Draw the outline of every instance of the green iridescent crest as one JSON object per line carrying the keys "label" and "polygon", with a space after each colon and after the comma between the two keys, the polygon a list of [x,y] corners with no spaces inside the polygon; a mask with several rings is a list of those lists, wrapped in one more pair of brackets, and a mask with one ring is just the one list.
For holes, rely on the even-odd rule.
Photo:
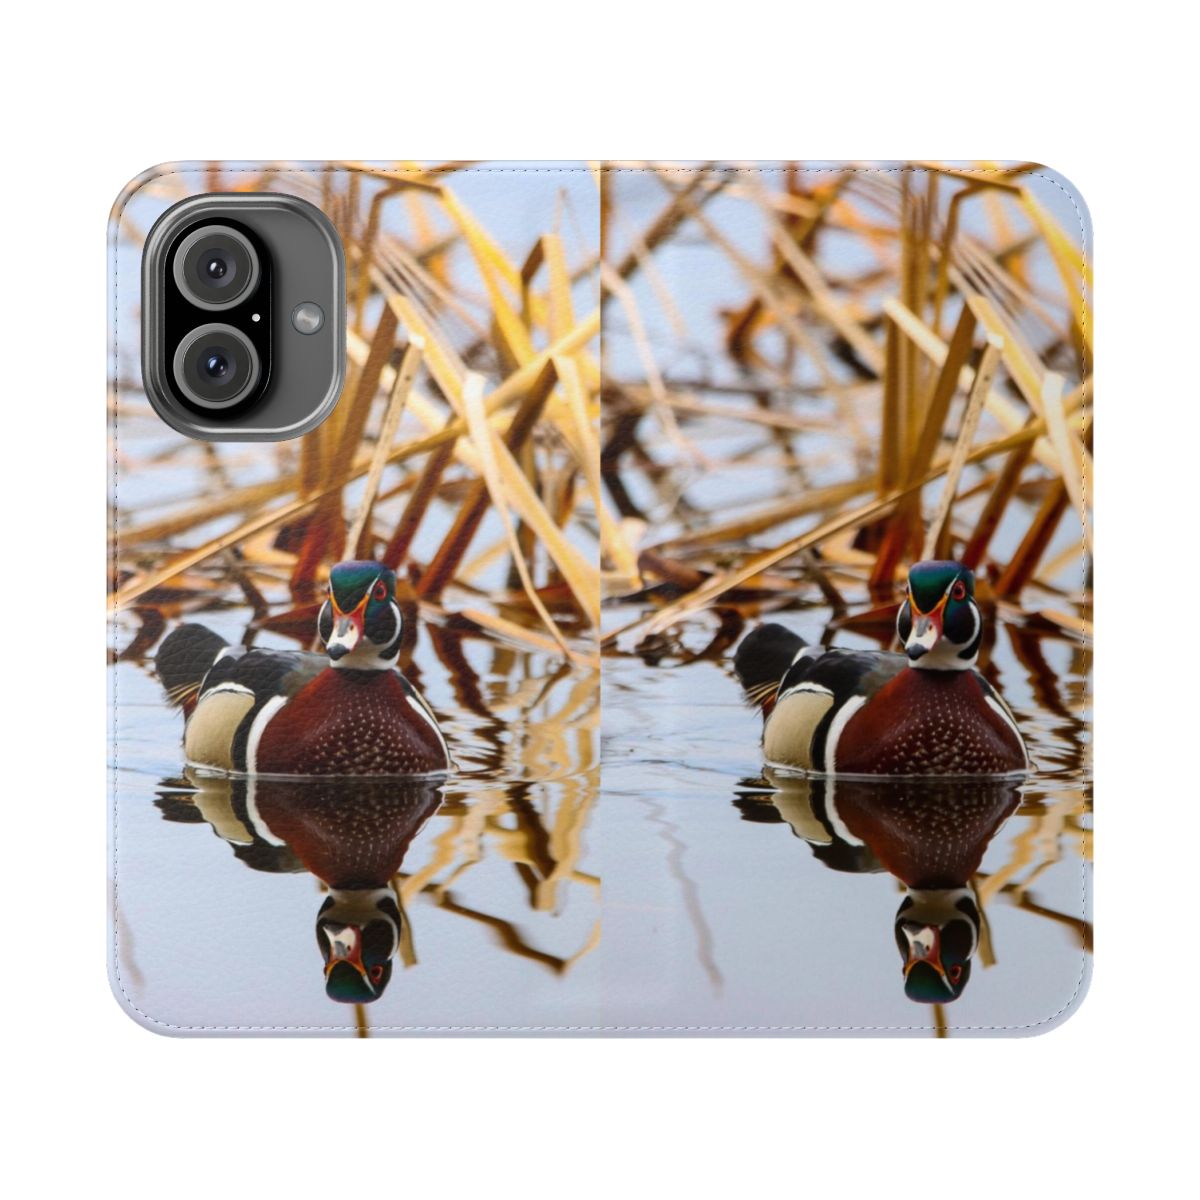
{"label": "green iridescent crest", "polygon": [[967,568],[956,562],[945,560],[932,560],[914,564],[909,573],[908,581],[910,593],[917,609],[921,612],[930,612],[936,607],[956,579],[964,583],[967,595],[974,596],[975,582],[973,573]]}
{"label": "green iridescent crest", "polygon": [[348,561],[337,564],[330,572],[331,593],[338,609],[344,613],[353,612],[362,601],[365,593],[377,580],[385,586],[388,599],[394,596],[396,580],[394,572],[382,564],[372,561]]}

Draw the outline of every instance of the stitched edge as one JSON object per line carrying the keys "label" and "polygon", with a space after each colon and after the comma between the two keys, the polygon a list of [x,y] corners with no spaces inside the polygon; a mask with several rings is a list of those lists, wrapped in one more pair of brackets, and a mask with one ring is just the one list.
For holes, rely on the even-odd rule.
{"label": "stitched edge", "polygon": [[[118,671],[112,671],[112,809],[113,873],[111,915],[113,976],[129,1010],[151,1024],[173,1032],[318,1033],[357,1032],[355,1025],[181,1025],[159,1020],[137,1007],[125,987],[119,966],[120,928],[118,919],[119,825],[119,730]],[[582,1033],[929,1032],[926,1025],[749,1025],[641,1026],[633,1025],[527,1026],[485,1025],[429,1026],[372,1026],[373,1032],[442,1033]],[[111,426],[113,443],[112,512],[112,550],[109,560],[109,584],[114,587],[120,558],[119,507],[118,403],[120,391],[119,300],[118,253],[121,221],[129,203],[148,183],[173,175],[200,173],[202,164],[153,168],[124,188],[110,215],[113,301],[112,310],[112,405]],[[1081,276],[1080,280],[1081,378],[1086,378],[1090,360],[1086,343],[1088,291],[1085,269],[1088,249],[1087,226],[1078,200],[1059,178],[1041,171],[1028,171],[1027,177],[1048,180],[1070,200],[1080,225]],[[1072,993],[1055,1012],[1039,1020],[1015,1025],[947,1025],[951,1032],[1019,1032],[1050,1024],[1073,1006],[1087,977],[1088,954],[1081,948],[1079,973]],[[222,174],[248,173],[309,176],[314,174],[359,173],[354,165],[285,167],[223,167]],[[482,165],[464,167],[455,172],[545,174],[594,173],[588,166],[504,167]],[[910,165],[894,167],[845,166],[797,168],[800,174],[843,173],[930,173],[928,168]],[[600,173],[693,173],[702,167],[600,167]],[[1088,894],[1087,862],[1080,858],[1080,919],[1086,919]],[[728,174],[781,172],[792,168],[775,165],[721,168]],[[370,168],[372,174],[423,175],[423,168]],[[965,174],[1008,174],[1005,168],[957,167]],[[1087,670],[1091,669],[1091,650],[1082,624],[1079,637]],[[1086,537],[1081,535],[1081,583],[1086,585],[1087,556]],[[1081,478],[1081,528],[1086,518],[1087,472]],[[117,641],[117,616],[114,611],[108,625],[114,649]],[[1081,405],[1081,434],[1087,431]]]}

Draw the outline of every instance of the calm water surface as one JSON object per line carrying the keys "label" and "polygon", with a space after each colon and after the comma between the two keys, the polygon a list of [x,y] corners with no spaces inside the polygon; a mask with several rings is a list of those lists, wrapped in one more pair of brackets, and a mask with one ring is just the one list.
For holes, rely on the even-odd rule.
{"label": "calm water surface", "polygon": [[[758,744],[761,718],[743,705],[727,655],[686,661],[717,634],[719,620],[710,614],[687,625],[682,652],[647,661],[633,652],[605,657],[602,821],[615,851],[605,878],[607,905],[623,888],[640,917],[606,922],[606,938],[627,937],[621,969],[670,981],[671,993],[649,1001],[648,1012],[686,1014],[688,1024],[807,1027],[816,1032],[852,1027],[899,1033],[969,1032],[1031,1025],[1054,1015],[1081,986],[1091,943],[1086,892],[1090,867],[1090,790],[1078,647],[1065,640],[1033,639],[1005,625],[992,648],[993,672],[1024,728],[1038,771],[1012,788],[967,779],[934,785],[908,784],[831,785],[763,771]],[[966,884],[984,914],[969,978],[953,1001],[932,1005],[908,999],[894,923],[913,882],[922,887]],[[811,609],[777,617],[811,639],[821,637],[827,611]],[[641,610],[629,606],[610,612],[614,625],[625,625]],[[865,638],[841,633],[835,644],[879,647]]]}
{"label": "calm water surface", "polygon": [[[1089,597],[1078,519],[1067,513],[1046,549],[1048,587],[1021,597],[1025,610],[988,608],[983,668],[1017,714],[1037,768],[1019,788],[999,795],[993,785],[836,787],[762,774],[759,715],[743,705],[730,661],[738,638],[760,620],[780,620],[812,643],[887,649],[891,622],[835,624],[803,561],[793,558],[768,570],[761,596],[723,597],[725,605],[648,636],[644,628],[619,637],[604,658],[603,781],[592,837],[604,874],[605,938],[624,999],[645,1022],[728,1030],[873,1031],[921,1036],[1035,1028],[1069,1004],[1085,982],[1091,943],[1088,897],[1091,849],[1089,651],[1071,627]],[[604,629],[618,631],[670,600],[669,568],[711,574],[811,529],[840,506],[768,520],[751,532],[712,537],[712,531],[818,490],[872,477],[877,464],[883,394],[877,380],[860,378],[823,345],[828,331],[819,315],[800,309],[819,352],[796,349],[768,321],[753,340],[754,355],[738,363],[729,355],[729,314],[743,312],[755,293],[732,255],[691,224],[654,249],[655,279],[640,271],[630,281],[646,340],[667,386],[692,402],[677,412],[675,436],[659,412],[643,416],[627,397],[623,427],[606,415],[616,450],[605,464],[623,513],[667,570],[647,572],[646,593],[609,602]],[[933,947],[932,934],[910,918],[961,900],[979,909],[977,937],[952,999],[933,1004],[908,998],[901,944]],[[846,229],[829,229],[810,250],[829,280],[877,279],[881,295],[856,294],[866,313],[895,291],[896,262]],[[604,373],[612,394],[648,395],[645,357],[623,306],[612,301],[604,314]],[[656,181],[630,174],[613,180],[608,259],[619,262],[633,231],[647,228],[663,199]],[[732,190],[707,202],[706,218],[740,254],[767,270],[763,214]],[[852,619],[885,602],[866,593],[869,556],[836,536],[820,547],[820,562],[842,591]],[[1041,497],[1032,493],[1007,506],[990,546],[993,563],[1006,563],[1027,532]],[[965,470],[954,514],[970,530],[988,490],[988,465]],[[1041,255],[1028,268],[1051,287],[1054,265]],[[972,237],[991,238],[984,213],[970,214]],[[936,510],[941,482],[921,496],[924,513]],[[947,953],[963,933],[957,924],[941,937]],[[1003,432],[985,413],[978,438]],[[1044,606],[1064,618],[1056,624],[1033,611]]]}
{"label": "calm water surface", "polygon": [[[597,675],[564,669],[556,659],[422,624],[411,674],[435,707],[460,768],[439,790],[369,786],[347,806],[321,787],[251,788],[189,776],[180,755],[181,716],[166,705],[144,646],[113,667],[118,706],[117,814],[119,983],[137,1009],[171,1025],[359,1033],[389,1030],[832,1032],[849,1029],[924,1036],[1037,1028],[1078,994],[1089,957],[1090,786],[1086,652],[1068,634],[998,614],[985,668],[1018,715],[1038,768],[1023,784],[866,789],[763,775],[758,716],[743,705],[729,661],[735,639],[766,613],[749,608],[700,614],[651,644],[628,637],[604,657],[603,716]],[[780,394],[780,410],[812,418],[803,473],[768,431],[713,417],[686,421],[686,436],[708,465],[658,437],[654,484],[633,472],[622,481],[654,544],[809,487],[850,480],[864,470],[827,397]],[[663,278],[676,287],[692,335],[678,346],[642,275],[632,282],[663,373],[706,374],[735,385],[740,377],[720,360],[714,312],[741,288],[728,263],[694,238],[680,237],[658,255]],[[329,998],[318,924],[332,912],[343,931],[387,890],[394,896],[402,930],[371,1002],[341,1003]],[[903,944],[932,945],[919,920],[967,896],[980,913],[952,999],[923,1003],[906,995]],[[771,614],[812,641],[880,649],[882,642],[831,624],[829,611],[776,595]],[[186,613],[240,642],[253,621],[231,586]],[[618,305],[605,311],[605,373],[640,380],[640,366]],[[122,502],[132,511],[169,502],[161,475],[130,471]],[[122,450],[141,462],[167,447],[155,422],[124,421]],[[762,234],[731,200],[708,207],[738,245],[757,246]],[[170,463],[179,501],[196,493],[205,463],[200,450]],[[605,627],[623,627],[651,607],[643,597],[606,608]],[[995,540],[1001,554],[1016,544],[1028,520],[1016,509]],[[228,468],[239,483],[270,465],[253,456]],[[134,644],[138,615],[120,617],[118,650]],[[1066,522],[1048,553],[1066,554],[1079,534]],[[946,925],[939,949],[948,962],[963,930]],[[805,521],[770,529],[763,546],[796,532]],[[260,631],[256,644],[295,647],[298,642]],[[811,389],[818,381],[801,363],[794,382]],[[292,603],[282,592],[268,598],[278,612]],[[865,595],[850,598],[855,613],[872,607]],[[424,536],[441,537],[449,511]],[[424,561],[434,542],[413,548]],[[481,546],[500,534],[485,526]],[[185,613],[167,610],[167,628]]]}
{"label": "calm water surface", "polygon": [[[398,781],[346,784],[245,782],[202,778],[185,771],[180,748],[182,717],[167,706],[147,664],[124,662],[115,667],[119,706],[118,804],[120,983],[137,1009],[171,1025],[286,1027],[352,1033],[387,1027],[510,1026],[528,1024],[531,1011],[545,1025],[576,1023],[579,989],[596,988],[594,958],[600,927],[600,880],[585,834],[596,797],[596,676],[478,638],[464,639],[426,628],[415,651],[421,671],[410,671],[436,709],[460,767],[447,783],[416,788]],[[341,1004],[328,998],[316,925],[333,886],[335,892],[391,889],[404,916],[389,979],[368,1005]],[[199,618],[233,639],[242,637],[245,614],[227,610]],[[293,644],[262,634],[257,644]]]}
{"label": "calm water surface", "polygon": [[[417,796],[373,785],[355,800],[362,822],[331,806],[317,783],[249,797],[245,785],[188,776],[179,753],[180,715],[166,706],[146,663],[116,665],[122,753],[117,765],[122,983],[138,1009],[176,1025],[288,1026],[353,1033],[368,1028],[529,1027],[611,1026],[718,1030],[864,1027],[928,1033],[1031,1024],[1052,1015],[1077,988],[1090,938],[1084,892],[1090,833],[1086,749],[1071,667],[1078,651],[1066,641],[1038,639],[1038,660],[1006,626],[991,651],[1000,682],[1025,731],[1040,770],[1007,797],[966,782],[924,805],[942,814],[939,846],[954,844],[956,860],[932,863],[921,830],[901,823],[881,843],[859,801],[805,781],[764,776],[758,753],[758,716],[743,706],[726,658],[646,661],[634,654],[605,657],[602,789],[596,759],[598,689],[594,676],[488,642],[422,633],[416,652],[421,682],[456,749],[460,770],[448,783]],[[910,879],[974,863],[965,880],[977,897],[985,922],[969,980],[953,1003],[932,1007],[907,998],[893,923]],[[356,1007],[329,999],[315,926],[332,884],[394,887],[404,926],[390,978],[374,1002]],[[233,638],[244,614],[225,610],[204,619]],[[702,616],[688,628],[689,641],[702,647],[718,623]],[[812,610],[782,618],[811,633],[822,614]],[[1052,668],[1053,694],[1029,662]]]}

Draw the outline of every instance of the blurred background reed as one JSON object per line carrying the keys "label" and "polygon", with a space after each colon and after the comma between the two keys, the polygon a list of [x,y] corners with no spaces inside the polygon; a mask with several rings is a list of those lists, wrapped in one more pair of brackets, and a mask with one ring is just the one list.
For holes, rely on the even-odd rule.
{"label": "blurred background reed", "polygon": [[[154,417],[136,379],[136,312],[118,320],[124,372],[114,390],[119,508],[113,512],[115,659],[125,728],[119,773],[124,819],[150,845],[156,787],[180,788],[177,716],[165,708],[151,674],[153,647],[174,621],[199,618],[237,640],[311,647],[322,580],[338,558],[370,554],[397,566],[411,622],[402,664],[433,703],[460,761],[443,803],[397,877],[427,964],[388,995],[406,1019],[447,1020],[446,967],[485,948],[491,993],[516,1013],[532,986],[564,1007],[618,984],[640,994],[658,943],[600,938],[600,875],[658,908],[697,1015],[759,1004],[760,980],[734,964],[749,927],[769,942],[801,859],[758,842],[734,801],[758,767],[757,727],[729,675],[729,652],[750,623],[776,612],[812,641],[889,646],[903,568],[920,556],[950,554],[974,566],[989,623],[981,666],[1014,707],[1030,741],[1039,777],[973,881],[1010,960],[1045,942],[1003,915],[1038,923],[1090,949],[1091,925],[1079,912],[1079,867],[1090,860],[1091,414],[1089,279],[1070,198],[1033,165],[881,167],[612,164],[513,178],[472,164],[345,164],[330,174],[290,167],[214,165],[147,183],[117,229],[119,264],[132,280],[143,235],[166,206],[196,191],[278,187],[320,204],[346,243],[350,288],[350,377],[335,415],[302,441],[261,448],[185,442]],[[147,987],[176,985],[175,943],[196,917],[132,875],[122,881],[123,912]],[[230,903],[251,910],[274,884],[240,868],[222,874]],[[295,958],[295,1020],[329,1020],[311,997],[309,951]],[[214,871],[211,845],[191,837],[173,843],[177,863]],[[743,876],[762,894],[753,921],[732,904],[727,887]],[[598,754],[602,649],[607,745],[602,786]],[[1028,991],[1016,971],[999,985],[1010,1006]],[[588,852],[589,837],[610,839],[604,872]],[[853,910],[864,926],[877,915],[866,887]],[[814,904],[828,887],[819,871],[803,876]]]}
{"label": "blurred background reed", "polygon": [[1036,164],[953,166],[915,163],[891,169],[794,165],[771,170],[720,163],[686,173],[664,164],[641,176],[607,175],[604,205],[605,477],[637,558],[606,559],[605,594],[617,600],[636,595],[647,605],[634,621],[610,627],[609,644],[623,632],[653,635],[709,605],[773,593],[822,597],[847,621],[885,624],[905,566],[922,557],[955,557],[976,569],[985,601],[1026,626],[1058,630],[1083,643],[1090,638],[1091,327],[1080,221],[1058,183],[1044,180]]}
{"label": "blurred background reed", "polygon": [[[621,555],[604,553],[605,802],[651,805],[678,844],[668,866],[688,863],[697,962],[719,963],[729,990],[745,985],[728,968],[749,922],[759,945],[793,946],[806,922],[828,932],[802,968],[787,952],[771,960],[812,1015],[837,1023],[855,1001],[851,983],[825,994],[811,980],[845,974],[845,947],[869,927],[880,881],[859,876],[852,891],[794,845],[763,843],[763,827],[778,823],[774,781],[762,777],[758,717],[743,704],[730,662],[739,638],[762,619],[780,620],[813,644],[890,649],[906,567],[923,557],[954,557],[975,569],[986,625],[980,667],[1017,712],[1037,769],[971,882],[986,916],[982,981],[948,1013],[935,1008],[932,1031],[943,1036],[951,1024],[1016,1019],[1053,976],[1068,995],[1092,946],[1085,885],[1091,860],[1091,281],[1081,218],[1066,185],[1032,163],[795,164],[609,164],[602,197],[603,480],[620,519]],[[862,1015],[875,1021],[891,1002],[881,995]]]}
{"label": "blurred background reed", "polygon": [[[587,168],[519,173],[501,164],[194,164],[150,178],[135,190],[114,231],[120,289],[116,331],[120,369],[112,390],[115,484],[110,515],[117,806],[126,860],[150,846],[173,879],[201,878],[215,901],[210,915],[187,887],[162,887],[161,871],[123,870],[119,906],[123,974],[150,1010],[180,1011],[205,990],[194,981],[221,972],[207,922],[253,911],[250,942],[260,939],[266,1017],[331,1027],[346,1017],[325,999],[307,941],[292,936],[311,922],[313,878],[251,871],[208,835],[205,793],[182,772],[181,723],[153,677],[153,655],[162,636],[179,621],[201,621],[235,642],[311,649],[328,568],[344,557],[374,557],[396,567],[407,633],[399,664],[434,706],[458,768],[392,884],[408,916],[403,978],[358,1026],[456,1019],[443,972],[462,961],[487,975],[496,1013],[523,1011],[530,992],[552,995],[599,938],[599,878],[588,862],[586,831],[598,790],[598,546],[606,523],[599,473],[599,180]],[[140,388],[137,283],[142,242],[155,219],[173,203],[202,191],[279,191],[309,199],[329,215],[343,240],[348,270],[348,379],[336,411],[317,429],[295,442],[211,445],[185,439],[158,420]],[[238,846],[238,824],[221,820],[212,829]]]}
{"label": "blurred background reed", "polygon": [[[473,213],[454,186],[463,164],[372,166],[348,163],[329,171],[306,171],[275,164],[248,171],[210,165],[201,190],[283,190],[314,202],[333,219],[346,249],[349,299],[349,373],[342,400],[329,419],[303,438],[264,449],[190,442],[144,425],[155,418],[143,401],[129,402],[137,380],[120,380],[122,474],[133,479],[112,519],[115,571],[113,606],[136,612],[146,627],[137,645],[152,643],[158,621],[236,590],[266,628],[291,633],[314,629],[317,596],[329,565],[345,557],[376,557],[399,569],[406,582],[405,599],[432,621],[463,623],[526,647],[551,648],[579,663],[593,663],[598,604],[595,563],[599,493],[597,427],[599,405],[597,253],[590,180],[575,180],[573,194],[550,179],[502,231],[514,254]],[[167,175],[141,189],[141,210],[158,200],[161,208],[197,189]],[[135,252],[149,224],[131,205],[117,234]],[[281,588],[294,603],[281,611],[275,601]]]}

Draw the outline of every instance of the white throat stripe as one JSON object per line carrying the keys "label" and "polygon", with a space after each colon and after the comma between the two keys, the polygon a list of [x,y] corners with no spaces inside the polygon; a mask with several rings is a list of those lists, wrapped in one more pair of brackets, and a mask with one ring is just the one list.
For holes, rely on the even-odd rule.
{"label": "white throat stripe", "polygon": [[831,724],[826,738],[824,772],[828,774],[836,773],[836,749],[841,736],[846,726],[855,713],[866,703],[866,697],[855,696],[840,708]]}

